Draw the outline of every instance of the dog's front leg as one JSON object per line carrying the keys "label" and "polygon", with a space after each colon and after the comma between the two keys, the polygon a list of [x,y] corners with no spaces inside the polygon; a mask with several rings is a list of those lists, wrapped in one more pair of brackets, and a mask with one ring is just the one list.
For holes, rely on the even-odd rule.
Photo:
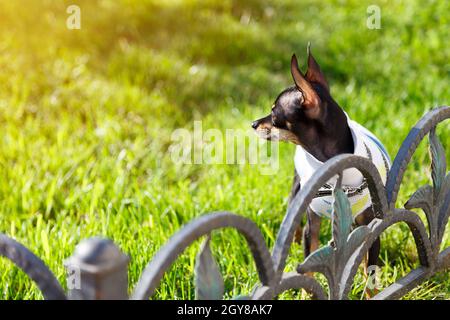
{"label": "dog's front leg", "polygon": [[[366,272],[369,266],[380,266],[379,260],[380,248],[381,246],[379,237],[373,244],[369,250],[365,258],[365,263],[364,267]],[[365,210],[361,213],[355,217],[356,226],[367,225],[376,217],[371,207]]]}
{"label": "dog's front leg", "polygon": [[[303,233],[304,260],[313,252],[318,249],[319,245],[319,238],[320,232],[321,218],[309,208],[307,210],[307,223]],[[313,277],[313,272],[309,272],[305,274],[310,277]]]}
{"label": "dog's front leg", "polygon": [[309,208],[307,210],[307,223],[303,234],[304,248],[304,258],[308,257],[311,253],[318,249],[319,245],[320,228],[321,224],[321,220],[320,216],[315,213]]}
{"label": "dog's front leg", "polygon": [[[291,203],[300,190],[301,188],[300,179],[295,169],[294,170],[294,177],[289,197],[288,202],[288,207],[290,207]],[[303,234],[303,227],[302,223],[303,219],[302,219],[294,234],[294,241],[299,244],[301,244],[301,242]]]}
{"label": "dog's front leg", "polygon": [[[369,270],[368,270],[370,266],[379,266],[380,264],[379,257],[381,245],[380,238],[377,238],[375,242],[374,242],[366,255],[365,255],[363,264],[364,268],[364,275],[367,281],[369,277],[377,276],[373,274],[369,275]],[[374,219],[375,215],[371,207],[365,210],[357,216],[355,217],[355,221],[358,226],[367,225]],[[369,299],[378,293],[377,288],[367,288],[365,293],[367,298]]]}

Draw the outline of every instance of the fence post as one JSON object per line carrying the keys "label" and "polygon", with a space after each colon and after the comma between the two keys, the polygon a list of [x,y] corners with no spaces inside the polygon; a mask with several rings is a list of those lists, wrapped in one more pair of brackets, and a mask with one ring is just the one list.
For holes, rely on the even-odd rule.
{"label": "fence post", "polygon": [[99,237],[95,237],[84,240],[78,244],[72,256],[65,261],[65,266],[68,272],[67,276],[68,294],[68,298],[74,300],[128,299],[128,282],[127,267],[129,259],[111,240]]}

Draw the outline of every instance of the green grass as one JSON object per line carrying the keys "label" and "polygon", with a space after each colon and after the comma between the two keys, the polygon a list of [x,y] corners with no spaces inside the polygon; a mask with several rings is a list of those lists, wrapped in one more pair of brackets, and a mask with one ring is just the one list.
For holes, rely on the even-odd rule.
{"label": "green grass", "polygon": [[[214,210],[228,210],[252,219],[262,230],[268,246],[272,247],[286,208],[293,169],[293,145],[280,144],[280,168],[276,176],[261,175],[257,165],[177,165],[172,162],[168,151],[173,130],[180,128],[192,129],[194,120],[203,120],[203,128],[247,129],[251,121],[267,113],[276,95],[290,83],[289,58],[295,51],[304,68],[307,41],[311,41],[314,54],[328,77],[333,96],[352,118],[362,123],[382,139],[393,158],[403,140],[416,121],[432,107],[449,103],[449,1],[332,1],[263,0],[242,2],[226,0],[187,1],[75,1],[81,8],[82,30],[68,30],[65,26],[67,1],[0,0],[0,231],[18,240],[42,258],[65,286],[64,262],[82,239],[97,235],[112,238],[130,258],[129,281],[131,291],[145,266],[160,247],[184,224],[201,215]],[[249,293],[257,280],[257,273],[244,239],[231,229],[213,234],[213,250],[225,279],[227,297]],[[406,225],[396,225],[383,235],[381,256],[384,262],[382,282],[385,287],[419,265],[414,242]],[[193,270],[199,242],[189,248],[166,274],[154,299],[190,299],[194,297]],[[34,284],[7,260],[0,258],[0,297],[4,299],[36,299],[42,297]],[[417,187],[429,181],[429,162],[424,142],[409,167],[399,195],[399,207]],[[410,299],[450,299],[450,274],[441,272],[404,297]],[[378,3],[382,16],[380,31],[366,29],[366,7]],[[294,244],[285,270],[292,270],[303,259],[301,247]],[[441,125],[438,132],[450,158],[448,122]],[[364,284],[362,275],[358,273],[351,299],[361,299]],[[322,244],[330,238],[330,223],[323,223]],[[285,293],[282,298],[305,298],[303,293]],[[448,227],[443,246],[450,246]]]}

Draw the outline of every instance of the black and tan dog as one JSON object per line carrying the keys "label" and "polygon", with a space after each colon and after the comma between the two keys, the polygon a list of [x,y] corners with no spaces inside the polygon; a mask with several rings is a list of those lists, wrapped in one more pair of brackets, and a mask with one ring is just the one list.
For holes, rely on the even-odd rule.
{"label": "black and tan dog", "polygon": [[[296,170],[290,198],[290,202],[300,190],[300,185],[305,183],[322,163],[339,154],[347,153],[360,155],[371,159],[378,169],[384,183],[390,166],[389,156],[380,141],[369,131],[357,123],[351,120],[332,97],[328,83],[318,64],[312,55],[308,46],[308,68],[305,75],[301,73],[295,54],[291,60],[291,72],[295,85],[282,91],[276,99],[269,115],[253,122],[252,126],[261,138],[270,140],[289,141],[297,145],[296,155],[294,159]],[[354,169],[344,171],[342,183],[346,190],[357,225],[366,225],[374,218],[374,214],[367,185],[360,172]],[[303,240],[305,257],[318,248],[321,217],[331,217],[332,196],[331,192],[334,182],[330,180],[324,187],[322,191],[331,191],[327,197],[315,198],[307,211],[307,223],[303,231]],[[377,264],[380,248],[379,238],[369,250],[366,266]],[[296,233],[297,242],[301,237],[301,227]]]}

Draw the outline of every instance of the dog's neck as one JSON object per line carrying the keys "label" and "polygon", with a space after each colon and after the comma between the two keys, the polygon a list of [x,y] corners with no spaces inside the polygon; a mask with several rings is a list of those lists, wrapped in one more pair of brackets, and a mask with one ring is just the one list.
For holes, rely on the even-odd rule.
{"label": "dog's neck", "polygon": [[328,102],[326,114],[322,122],[318,124],[314,134],[301,146],[319,161],[324,162],[335,156],[345,153],[354,153],[354,144],[352,134],[344,111],[332,100]]}

